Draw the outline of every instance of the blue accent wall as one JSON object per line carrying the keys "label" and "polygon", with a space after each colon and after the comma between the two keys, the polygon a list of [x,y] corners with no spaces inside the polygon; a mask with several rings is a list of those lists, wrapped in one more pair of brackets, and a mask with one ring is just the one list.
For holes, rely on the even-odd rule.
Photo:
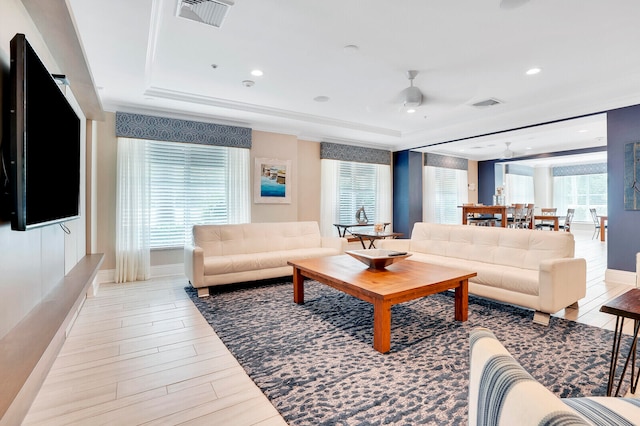
{"label": "blue accent wall", "polygon": [[496,184],[495,179],[495,165],[498,161],[480,161],[478,164],[478,183],[477,187],[478,193],[478,202],[487,205],[491,205],[493,202],[493,196],[495,193]]}
{"label": "blue accent wall", "polygon": [[393,153],[393,227],[394,232],[400,232],[404,234],[403,238],[409,238],[414,224],[422,221],[422,205],[423,199],[422,176],[422,170],[423,166],[422,153],[406,150]]}
{"label": "blue accent wall", "polygon": [[608,173],[608,233],[607,237],[608,261],[607,267],[611,269],[635,272],[635,254],[640,251],[640,211],[624,210],[624,151],[626,143],[635,142],[640,142],[640,105],[636,105],[607,112],[607,133],[608,155],[607,165]]}

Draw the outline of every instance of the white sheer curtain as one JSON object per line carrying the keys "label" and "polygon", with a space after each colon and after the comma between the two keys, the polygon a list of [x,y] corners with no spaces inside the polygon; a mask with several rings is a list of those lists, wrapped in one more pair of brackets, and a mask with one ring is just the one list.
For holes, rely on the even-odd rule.
{"label": "white sheer curtain", "polygon": [[338,217],[338,160],[321,159],[321,196],[320,227],[321,235],[326,236],[338,236],[337,231],[333,224],[336,223],[336,217]]}
{"label": "white sheer curtain", "polygon": [[115,253],[116,257],[115,282],[119,283],[140,280],[146,280],[150,278],[150,249],[148,171],[146,156],[147,145],[145,141],[127,138],[118,138],[117,155],[116,224],[116,242]]}
{"label": "white sheer curtain", "polygon": [[250,169],[250,149],[230,148],[228,152],[228,186],[227,190],[228,210],[228,222],[232,224],[251,223],[251,205],[250,178],[251,174]]}
{"label": "white sheer curtain", "polygon": [[425,166],[423,173],[423,218],[424,222],[439,223],[460,224],[462,221],[461,210],[457,207],[467,202],[468,198],[468,175],[466,170],[452,169],[439,167]]}
{"label": "white sheer curtain", "polygon": [[[392,214],[392,192],[391,187],[392,183],[391,178],[391,167],[384,165],[378,165],[377,170],[377,192],[376,196],[377,204],[377,213],[376,222],[380,223],[383,222],[391,222]],[[391,231],[392,228],[386,230]]]}
{"label": "white sheer curtain", "polygon": [[527,176],[509,173],[505,175],[506,184],[505,193],[505,200],[508,205],[518,203],[526,204],[535,202],[534,191],[534,181],[533,176]]}

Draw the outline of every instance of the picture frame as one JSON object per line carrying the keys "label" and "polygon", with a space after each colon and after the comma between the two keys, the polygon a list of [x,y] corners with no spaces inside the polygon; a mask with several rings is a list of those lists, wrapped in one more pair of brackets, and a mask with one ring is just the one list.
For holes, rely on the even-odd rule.
{"label": "picture frame", "polygon": [[254,180],[254,203],[271,204],[291,204],[291,160],[285,160],[269,158],[259,158],[255,157]]}

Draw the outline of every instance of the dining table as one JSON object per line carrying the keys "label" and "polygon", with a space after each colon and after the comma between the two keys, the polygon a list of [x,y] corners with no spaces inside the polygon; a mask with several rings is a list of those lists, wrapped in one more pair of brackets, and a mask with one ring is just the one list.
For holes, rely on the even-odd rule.
{"label": "dining table", "polygon": [[501,227],[507,227],[507,205],[493,205],[489,206],[481,205],[463,205],[458,207],[462,209],[462,224],[467,225],[467,218],[469,214],[493,215],[498,214],[501,216]]}
{"label": "dining table", "polygon": [[600,221],[600,238],[601,242],[605,242],[605,230],[606,230],[605,226],[605,222],[608,222],[608,216],[604,215],[602,216],[598,216]]}
{"label": "dining table", "polygon": [[545,221],[553,221],[554,232],[555,231],[559,231],[559,218],[562,216],[554,215],[535,215],[533,216],[534,220],[530,222],[530,229],[533,229],[535,227],[534,223],[536,220]]}

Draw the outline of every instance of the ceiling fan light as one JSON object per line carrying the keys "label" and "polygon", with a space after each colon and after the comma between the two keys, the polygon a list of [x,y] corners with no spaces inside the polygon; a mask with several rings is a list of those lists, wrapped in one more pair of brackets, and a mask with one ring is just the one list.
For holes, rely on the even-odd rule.
{"label": "ceiling fan light", "polygon": [[422,94],[419,88],[415,87],[416,86],[412,86],[405,89],[404,94],[404,98],[403,105],[406,107],[410,107],[412,108],[420,106],[422,102]]}

